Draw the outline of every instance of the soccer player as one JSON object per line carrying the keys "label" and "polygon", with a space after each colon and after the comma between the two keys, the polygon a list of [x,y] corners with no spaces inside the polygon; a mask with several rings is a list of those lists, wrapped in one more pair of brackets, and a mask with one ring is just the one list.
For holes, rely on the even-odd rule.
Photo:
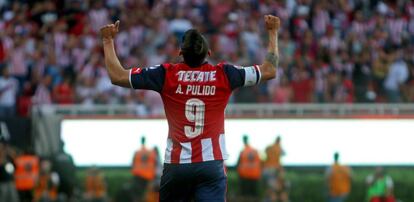
{"label": "soccer player", "polygon": [[229,64],[222,63],[215,65],[206,62],[206,58],[210,53],[207,41],[197,30],[191,29],[186,32],[182,38],[180,53],[184,61],[176,64],[167,63],[145,68],[137,67],[127,70],[119,63],[114,47],[114,38],[118,31],[120,21],[107,25],[101,28],[106,67],[112,83],[116,85],[129,88],[153,90],[159,92],[162,98],[169,127],[163,174],[161,179],[160,196],[160,201],[225,201],[226,187],[226,176],[223,160],[227,159],[224,131],[224,113],[229,97],[234,89],[245,86],[251,86],[274,78],[279,59],[278,43],[277,39],[280,22],[279,18],[271,15],[265,15],[264,19],[269,38],[267,55],[263,64],[244,67],[240,67]]}

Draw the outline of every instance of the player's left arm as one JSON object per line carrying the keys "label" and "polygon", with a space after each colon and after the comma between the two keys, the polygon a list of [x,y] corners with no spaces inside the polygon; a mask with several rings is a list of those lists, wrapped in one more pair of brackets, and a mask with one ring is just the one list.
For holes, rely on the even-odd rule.
{"label": "player's left arm", "polygon": [[270,15],[266,15],[265,18],[266,29],[267,29],[269,35],[268,50],[266,55],[265,60],[262,65],[255,65],[247,67],[240,67],[228,64],[223,64],[223,68],[229,80],[230,85],[232,90],[233,90],[239,87],[256,85],[261,82],[266,81],[272,79],[276,77],[276,71],[278,67],[279,60],[278,39],[278,32],[280,24],[280,21],[278,17]]}
{"label": "player's left arm", "polygon": [[120,86],[129,88],[131,87],[129,79],[129,71],[125,69],[121,64],[115,52],[114,39],[119,30],[119,25],[120,21],[118,20],[114,24],[110,24],[102,27],[100,31],[103,43],[104,54],[105,60],[105,65],[112,84]]}
{"label": "player's left arm", "polygon": [[269,39],[268,44],[268,48],[267,53],[265,57],[265,60],[262,65],[258,65],[261,73],[261,81],[266,81],[272,79],[276,77],[276,70],[278,67],[279,60],[278,39],[278,33],[280,25],[280,20],[278,17],[271,15],[265,15],[264,17],[266,29],[268,33]]}

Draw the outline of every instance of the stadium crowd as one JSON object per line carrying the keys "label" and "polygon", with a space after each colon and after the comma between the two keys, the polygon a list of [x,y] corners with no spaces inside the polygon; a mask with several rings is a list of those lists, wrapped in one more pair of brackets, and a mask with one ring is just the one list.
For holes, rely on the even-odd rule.
{"label": "stadium crowd", "polygon": [[104,67],[102,49],[98,32],[101,26],[119,19],[122,25],[116,40],[116,48],[122,64],[126,67],[140,66],[147,67],[169,61],[179,62],[178,54],[180,38],[187,29],[194,27],[203,32],[208,38],[212,52],[209,62],[216,63],[224,61],[240,65],[250,65],[263,62],[265,34],[262,17],[265,13],[281,17],[282,25],[279,38],[281,59],[277,80],[249,89],[241,89],[233,95],[231,102],[311,103],[394,102],[414,102],[414,2],[409,0],[386,1],[342,0],[337,1],[319,0],[281,0],[277,1],[261,0],[232,0],[228,1],[208,0],[115,0],[15,1],[2,0],[0,4],[0,65],[2,70],[0,80],[0,111],[1,115],[19,114],[25,116],[32,105],[79,103],[83,105],[100,104],[141,104],[149,113],[160,113],[162,108],[160,97],[155,92],[133,91],[112,86]]}

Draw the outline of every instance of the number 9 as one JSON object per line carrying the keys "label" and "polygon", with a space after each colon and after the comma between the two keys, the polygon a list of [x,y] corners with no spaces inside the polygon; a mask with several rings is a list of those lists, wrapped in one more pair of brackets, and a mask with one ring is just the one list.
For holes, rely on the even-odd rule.
{"label": "number 9", "polygon": [[189,125],[184,126],[184,130],[185,134],[188,138],[193,138],[200,135],[203,131],[204,124],[205,106],[204,102],[202,100],[195,98],[191,98],[193,99],[190,99],[186,102],[185,113],[187,120],[195,123],[194,126],[187,126]]}

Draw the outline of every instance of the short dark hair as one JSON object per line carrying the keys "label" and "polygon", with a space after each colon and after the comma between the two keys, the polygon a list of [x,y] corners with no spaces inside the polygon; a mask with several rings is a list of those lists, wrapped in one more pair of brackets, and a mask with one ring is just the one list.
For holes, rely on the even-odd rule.
{"label": "short dark hair", "polygon": [[196,67],[201,65],[204,61],[208,53],[209,49],[208,44],[206,40],[202,35],[200,32],[195,29],[190,29],[185,32],[182,38],[181,48],[181,52],[183,56],[184,60],[185,63],[191,67]]}
{"label": "short dark hair", "polygon": [[334,160],[336,163],[339,159],[339,155],[340,156],[339,152],[335,152],[334,155]]}
{"label": "short dark hair", "polygon": [[247,134],[243,135],[242,140],[243,138],[243,143],[246,144],[248,144],[248,139],[249,139],[247,135],[245,135]]}
{"label": "short dark hair", "polygon": [[141,138],[141,144],[144,145],[146,141],[146,139],[143,135]]}

